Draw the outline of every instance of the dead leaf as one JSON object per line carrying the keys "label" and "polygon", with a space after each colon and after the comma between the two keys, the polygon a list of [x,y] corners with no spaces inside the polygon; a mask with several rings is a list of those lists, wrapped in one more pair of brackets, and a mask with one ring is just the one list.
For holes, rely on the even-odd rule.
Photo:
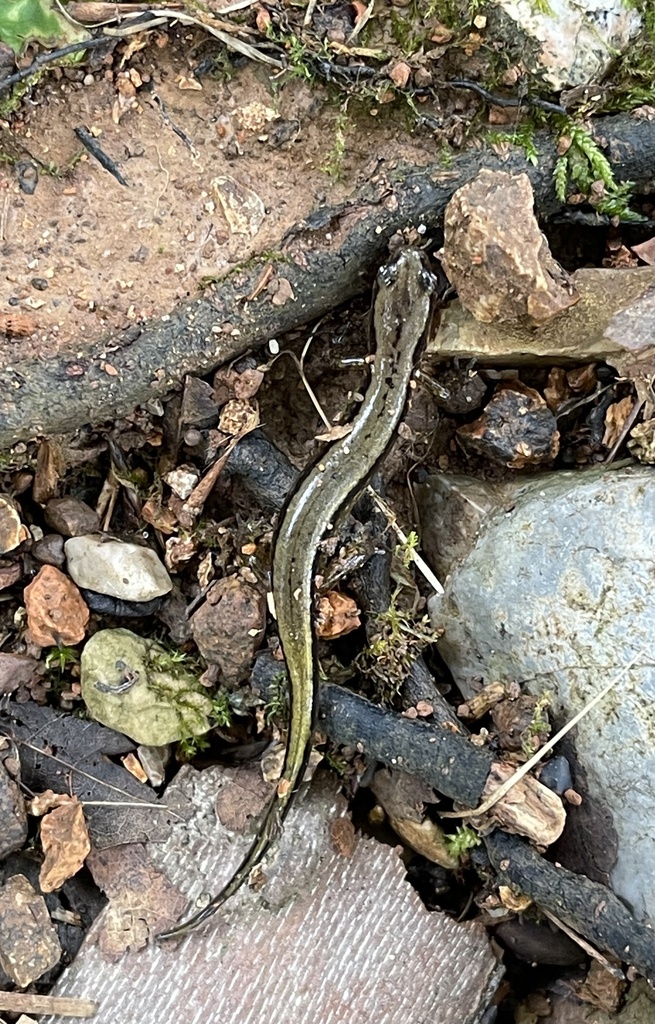
{"label": "dead leaf", "polygon": [[336,591],[331,591],[320,597],[317,619],[317,635],[322,639],[333,639],[351,632],[361,626],[360,612],[356,603],[351,597]]}
{"label": "dead leaf", "polygon": [[51,788],[41,793],[37,793],[29,803],[29,812],[36,817],[41,817],[53,809],[71,800],[70,796],[66,794],[56,793]]}
{"label": "dead leaf", "polygon": [[178,528],[178,521],[173,511],[163,506],[160,498],[151,498],[146,501],[141,509],[141,517],[148,523],[163,533],[168,534],[174,534]]}
{"label": "dead leaf", "polygon": [[592,363],[569,371],[566,375],[566,379],[570,388],[574,393],[584,395],[590,394],[594,389],[598,382],[595,363]]}
{"label": "dead leaf", "polygon": [[202,85],[198,80],[193,78],[182,76],[178,82],[178,88],[181,90],[202,91]]}
{"label": "dead leaf", "polygon": [[244,833],[248,831],[251,822],[261,814],[269,803],[273,794],[274,787],[262,777],[260,769],[248,765],[224,770],[225,783],[216,794],[215,805],[216,815],[222,824],[229,830]]}
{"label": "dead leaf", "polygon": [[655,265],[655,235],[653,237],[641,243],[631,246],[631,250],[638,256],[641,261],[651,266]]}
{"label": "dead leaf", "polygon": [[28,634],[32,642],[42,647],[51,646],[59,644],[74,645],[84,639],[86,628],[89,618],[89,610],[75,584],[57,568],[51,565],[43,565],[35,578],[25,589],[24,598],[27,611]]}
{"label": "dead leaf", "polygon": [[212,179],[211,186],[214,194],[218,200],[231,232],[235,234],[244,234],[253,237],[257,234],[263,222],[266,213],[264,204],[260,197],[254,191],[228,175],[223,175]]}
{"label": "dead leaf", "polygon": [[0,967],[19,988],[25,988],[56,965],[60,961],[61,951],[57,931],[50,918],[43,896],[37,893],[24,875],[17,874],[10,877],[0,888],[0,918],[2,922],[2,945],[0,949]]}
{"label": "dead leaf", "polygon": [[453,32],[442,23],[436,22],[434,26],[430,37],[430,41],[441,45],[449,43],[453,38]]}
{"label": "dead leaf", "polygon": [[49,500],[57,496],[59,480],[65,469],[65,465],[61,449],[58,445],[51,441],[43,441],[39,447],[36,464],[36,471],[33,484],[33,499],[40,504],[44,504]]}
{"label": "dead leaf", "polygon": [[5,653],[0,653],[0,694],[10,694],[22,687],[28,688],[42,676],[44,669],[44,664],[28,656]]}
{"label": "dead leaf", "polygon": [[634,402],[632,396],[627,397],[609,406],[606,413],[605,422],[605,431],[602,442],[605,447],[612,448],[621,435],[623,431],[625,424],[633,408]]}
{"label": "dead leaf", "polygon": [[350,858],[353,854],[356,846],[356,835],[354,826],[350,818],[341,816],[331,821],[330,826],[330,836],[334,849],[343,856]]}
{"label": "dead leaf", "polygon": [[51,892],[61,887],[66,880],[74,876],[81,868],[91,849],[90,843],[82,806],[77,797],[72,796],[46,814],[41,824],[40,835],[45,858],[40,870],[39,881],[42,892]]}
{"label": "dead leaf", "polygon": [[264,372],[255,368],[245,370],[239,374],[234,384],[234,394],[236,399],[243,401],[250,399],[258,392],[264,379]]}
{"label": "dead leaf", "polygon": [[655,464],[655,419],[650,419],[633,427],[631,431],[627,446],[633,456],[641,462],[645,464]]}
{"label": "dead leaf", "polygon": [[227,402],[220,413],[219,428],[225,435],[240,437],[259,426],[259,409],[257,403],[249,400],[241,400],[236,398]]}
{"label": "dead leaf", "polygon": [[168,928],[177,921],[186,908],[188,901],[170,881],[166,875],[152,864],[144,846],[140,844],[117,846],[110,851],[94,851],[87,857],[87,864],[97,885],[104,891],[110,901],[109,905],[92,926],[90,937],[97,942],[104,957],[110,961],[117,961],[127,949],[138,950],[146,945],[150,936]]}

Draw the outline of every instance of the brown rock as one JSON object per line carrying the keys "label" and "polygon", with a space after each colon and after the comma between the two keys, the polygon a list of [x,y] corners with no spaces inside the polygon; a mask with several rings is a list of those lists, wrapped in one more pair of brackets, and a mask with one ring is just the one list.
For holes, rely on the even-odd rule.
{"label": "brown rock", "polygon": [[192,616],[191,625],[195,642],[208,663],[219,666],[223,682],[236,684],[248,676],[256,651],[261,645],[264,633],[266,608],[264,595],[255,587],[235,575],[218,581],[208,593],[206,602]]}
{"label": "brown rock", "polygon": [[30,585],[23,591],[27,612],[28,632],[31,640],[39,646],[49,646],[61,643],[67,645],[77,644],[84,638],[89,616],[89,610],[75,584],[56,567],[45,564]]}
{"label": "brown rock", "polygon": [[43,664],[28,656],[5,653],[0,653],[0,695],[12,693],[21,687],[28,687],[37,680],[43,671]]}
{"label": "brown rock", "polygon": [[21,874],[12,876],[0,889],[0,966],[18,987],[24,988],[43,975],[60,961],[61,951],[56,929],[50,919],[43,896],[37,894],[27,879]]}
{"label": "brown rock", "polygon": [[83,501],[69,496],[50,500],[46,505],[44,512],[45,519],[49,526],[58,533],[66,537],[75,537],[98,532],[100,525],[98,514]]}
{"label": "brown rock", "polygon": [[22,577],[23,573],[22,566],[18,563],[14,563],[9,565],[0,566],[0,590],[5,589],[15,584]]}
{"label": "brown rock", "polygon": [[41,563],[55,566],[62,569],[65,563],[64,540],[60,534],[48,534],[35,544],[32,552],[36,560]]}
{"label": "brown rock", "polygon": [[4,554],[15,549],[29,536],[28,530],[21,522],[20,515],[14,503],[8,498],[0,497],[0,554]]}
{"label": "brown rock", "polygon": [[455,192],[446,209],[443,264],[463,306],[482,322],[506,321],[526,317],[538,323],[548,320],[575,303],[578,297],[563,270],[552,257],[546,239],[539,229],[533,209],[534,199],[530,182],[526,174],[515,175],[505,172],[482,169],[474,179]]}

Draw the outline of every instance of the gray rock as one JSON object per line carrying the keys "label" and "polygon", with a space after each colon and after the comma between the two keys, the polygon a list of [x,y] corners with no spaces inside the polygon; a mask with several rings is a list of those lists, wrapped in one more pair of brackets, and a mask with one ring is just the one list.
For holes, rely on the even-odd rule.
{"label": "gray rock", "polygon": [[62,569],[65,563],[64,540],[62,536],[58,534],[47,534],[41,539],[37,541],[33,548],[33,554],[36,560],[42,564],[50,564]]}
{"label": "gray rock", "polygon": [[576,731],[577,758],[586,772],[590,797],[604,801],[612,815],[618,841],[618,858],[611,872],[612,888],[632,905],[637,916],[655,923],[655,742],[653,643],[655,587],[655,471],[643,468],[620,471],[560,473],[538,478],[516,491],[512,509],[491,515],[483,524],[469,554],[453,567],[443,597],[430,600],[433,623],[446,629],[439,648],[465,698],[470,695],[472,678],[518,680],[530,693],[552,692],[554,712],[569,720],[640,651],[643,659],[623,675],[615,689],[578,724]]}
{"label": "gray rock", "polygon": [[95,511],[83,501],[72,496],[53,499],[47,502],[44,511],[44,516],[47,523],[52,529],[66,537],[74,537],[94,533],[100,528],[100,522],[99,517]]}
{"label": "gray rock", "polygon": [[601,4],[577,4],[571,0],[562,0],[557,5],[544,7],[523,4],[518,0],[498,0],[486,10],[490,21],[486,31],[510,52],[523,54],[525,72],[531,77],[538,76],[557,93],[567,86],[577,87],[600,81],[618,55],[626,50],[639,31],[642,21],[639,12],[623,0],[610,0]]}
{"label": "gray rock", "polygon": [[68,572],[78,586],[127,601],[148,601],[168,593],[172,588],[172,582],[166,570],[153,550],[139,545],[114,539],[104,535],[88,535],[69,539],[65,544]]}
{"label": "gray rock", "polygon": [[173,662],[168,652],[156,642],[143,639],[125,628],[100,630],[85,645],[81,658],[81,691],[88,710],[97,721],[132,738],[136,743],[151,746],[162,746],[181,739],[201,735],[210,729],[211,703],[205,690],[179,662]]}
{"label": "gray rock", "polygon": [[9,773],[4,763],[0,759],[0,861],[11,853],[21,849],[27,837],[27,815],[22,795],[18,785],[14,779]]}

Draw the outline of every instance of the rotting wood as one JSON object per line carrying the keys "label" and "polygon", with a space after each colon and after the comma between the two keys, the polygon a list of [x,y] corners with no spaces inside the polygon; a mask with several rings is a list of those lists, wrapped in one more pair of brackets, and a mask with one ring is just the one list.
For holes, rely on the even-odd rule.
{"label": "rotting wood", "polygon": [[[428,233],[440,228],[445,206],[454,192],[483,166],[528,173],[534,190],[536,209],[545,218],[562,208],[555,195],[553,172],[557,154],[552,136],[544,132],[534,137],[541,158],[534,168],[517,148],[504,159],[489,149],[471,149],[458,156],[448,170],[437,164],[421,169],[396,169],[367,182],[347,205],[333,210],[321,210],[280,243],[276,273],[289,281],[295,300],[276,307],[265,293],[252,302],[246,301],[271,261],[263,257],[214,286],[208,297],[187,303],[146,327],[137,338],[126,343],[118,334],[91,345],[83,357],[61,353],[51,359],[26,361],[0,370],[0,449],[31,436],[55,434],[127,414],[134,406],[169,391],[188,373],[204,373],[248,350],[312,320],[369,288],[373,271],[383,262],[390,237],[407,226],[422,224]],[[605,146],[617,179],[635,181],[635,189],[649,187],[655,155],[655,123],[621,114],[595,123],[596,136]],[[117,375],[109,377],[100,364],[108,345],[118,346],[111,358]]]}
{"label": "rotting wood", "polygon": [[65,1017],[88,1018],[92,1017],[97,1013],[98,1004],[89,999],[66,997],[57,997],[29,993],[0,991],[0,1012],[7,1012],[29,1014],[48,1014]]}

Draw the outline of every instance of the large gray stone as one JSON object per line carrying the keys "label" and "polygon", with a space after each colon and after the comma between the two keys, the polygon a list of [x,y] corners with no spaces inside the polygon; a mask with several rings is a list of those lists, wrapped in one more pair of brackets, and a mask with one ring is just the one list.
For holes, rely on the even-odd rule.
{"label": "large gray stone", "polygon": [[471,680],[518,680],[530,693],[552,692],[554,710],[568,720],[641,651],[642,656],[613,689],[576,727],[576,755],[586,771],[590,797],[604,801],[611,812],[618,839],[618,856],[610,877],[615,891],[632,904],[636,914],[655,925],[655,670],[655,470],[639,468],[620,471],[561,473],[540,477],[516,491],[513,505],[490,515],[482,524],[468,554],[452,566],[443,597],[431,599],[433,623],[446,629],[439,648],[465,696],[471,693]]}

